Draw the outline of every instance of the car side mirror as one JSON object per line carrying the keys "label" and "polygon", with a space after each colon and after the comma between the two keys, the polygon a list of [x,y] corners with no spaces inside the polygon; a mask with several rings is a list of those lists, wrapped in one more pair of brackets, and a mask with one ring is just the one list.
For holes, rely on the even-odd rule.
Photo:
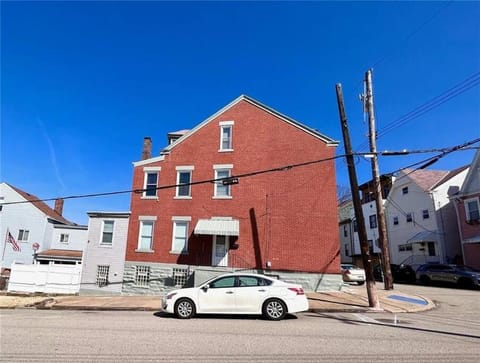
{"label": "car side mirror", "polygon": [[207,291],[209,288],[210,287],[208,283],[206,286],[205,284],[202,288],[203,291],[206,292],[207,292]]}

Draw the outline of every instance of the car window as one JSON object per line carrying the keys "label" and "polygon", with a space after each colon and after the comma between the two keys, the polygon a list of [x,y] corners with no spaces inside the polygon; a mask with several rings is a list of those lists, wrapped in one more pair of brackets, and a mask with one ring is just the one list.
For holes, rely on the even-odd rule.
{"label": "car window", "polygon": [[234,276],[230,276],[228,277],[224,277],[213,281],[209,284],[210,288],[230,288],[235,286],[235,278]]}
{"label": "car window", "polygon": [[239,276],[239,285],[240,287],[259,286],[259,281],[256,277],[248,276]]}

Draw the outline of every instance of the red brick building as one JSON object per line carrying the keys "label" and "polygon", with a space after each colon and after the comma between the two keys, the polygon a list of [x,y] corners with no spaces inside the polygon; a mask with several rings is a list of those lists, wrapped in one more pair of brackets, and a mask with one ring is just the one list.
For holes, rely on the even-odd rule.
{"label": "red brick building", "polygon": [[157,156],[151,156],[151,139],[145,138],[142,160],[134,163],[133,188],[139,191],[131,196],[131,214],[127,243],[125,273],[127,280],[124,285],[126,292],[138,291],[137,287],[152,287],[151,281],[165,281],[177,278],[162,267],[186,266],[190,269],[200,266],[277,271],[292,271],[322,274],[338,274],[340,261],[338,236],[335,169],[333,158],[338,142],[246,96],[242,95],[191,130],[169,134],[170,144]]}

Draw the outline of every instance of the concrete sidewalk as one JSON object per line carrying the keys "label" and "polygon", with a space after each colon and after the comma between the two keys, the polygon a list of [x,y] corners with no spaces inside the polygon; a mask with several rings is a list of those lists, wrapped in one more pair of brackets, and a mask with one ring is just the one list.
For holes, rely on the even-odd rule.
{"label": "concrete sidewalk", "polygon": [[[307,293],[311,312],[372,312],[409,313],[429,310],[434,308],[435,304],[429,299],[422,296],[408,295],[395,290],[387,291],[383,289],[377,289],[381,310],[377,310],[369,308],[366,289],[352,290],[347,288],[343,291]],[[49,309],[78,310],[125,310],[160,311],[161,305],[161,297],[144,295],[132,296],[115,295],[109,296],[86,296],[68,295],[58,296],[8,294],[0,296],[0,308],[26,308]]]}

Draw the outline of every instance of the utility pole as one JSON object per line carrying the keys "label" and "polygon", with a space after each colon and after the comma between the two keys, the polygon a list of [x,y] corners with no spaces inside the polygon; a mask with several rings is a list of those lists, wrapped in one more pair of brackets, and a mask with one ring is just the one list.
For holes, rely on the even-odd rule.
{"label": "utility pole", "polygon": [[365,224],[359,193],[358,184],[349,133],[346,115],[344,107],[343,95],[342,91],[341,84],[337,84],[336,87],[337,101],[338,105],[343,138],[344,140],[345,156],[347,163],[353,202],[357,224],[361,250],[363,264],[366,275],[366,285],[369,304],[371,308],[381,310],[374,279],[372,262],[369,249]]}
{"label": "utility pole", "polygon": [[373,100],[372,77],[372,70],[370,69],[365,74],[366,94],[364,95],[365,99],[366,110],[368,114],[369,122],[369,133],[370,151],[372,155],[371,161],[372,173],[377,214],[377,223],[379,235],[379,244],[381,249],[382,255],[381,263],[382,265],[384,285],[385,290],[393,290],[393,280],[390,263],[390,256],[383,201],[381,184],[380,180],[376,142],[376,133]]}

